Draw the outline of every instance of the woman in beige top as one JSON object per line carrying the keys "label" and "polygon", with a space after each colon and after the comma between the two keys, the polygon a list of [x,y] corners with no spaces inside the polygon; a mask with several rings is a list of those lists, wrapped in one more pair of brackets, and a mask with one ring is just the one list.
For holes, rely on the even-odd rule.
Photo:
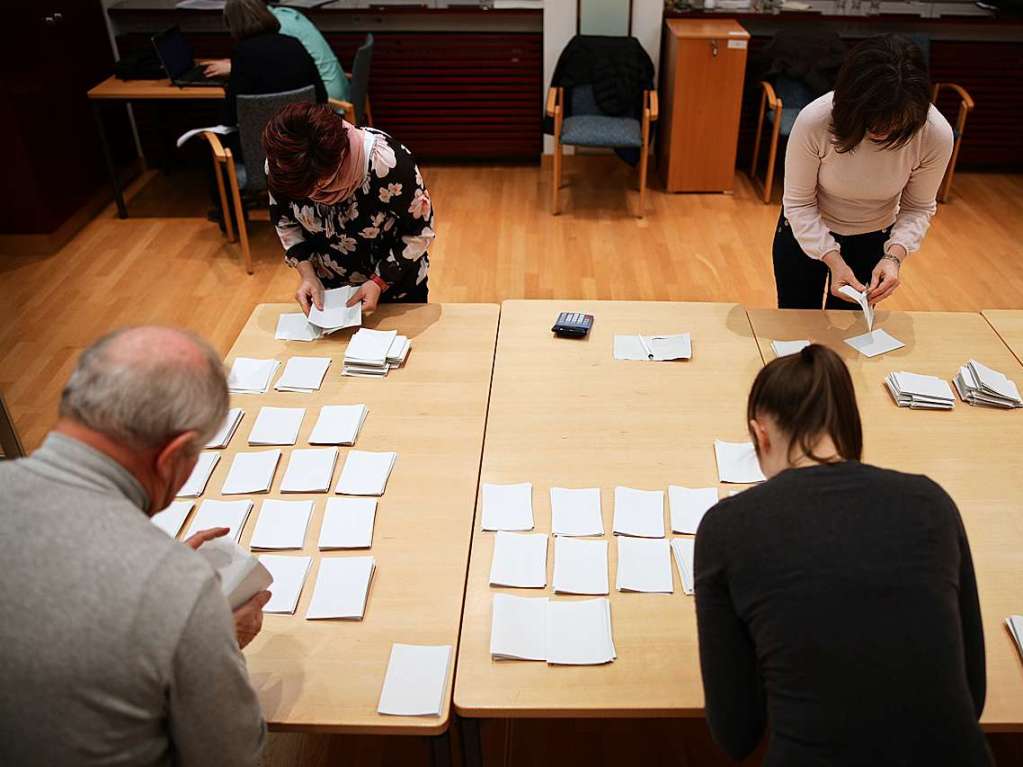
{"label": "woman in beige top", "polygon": [[952,151],[953,137],[950,125],[930,102],[929,78],[921,50],[907,38],[889,35],[866,39],[851,52],[839,74],[834,91],[818,98],[798,114],[786,149],[783,211],[774,237],[773,256],[779,308],[821,308],[826,286],[830,285],[826,308],[852,308],[851,300],[837,292],[844,284],[867,293],[872,305],[888,297],[898,286],[901,261],[918,249],[936,209],[936,194]]}

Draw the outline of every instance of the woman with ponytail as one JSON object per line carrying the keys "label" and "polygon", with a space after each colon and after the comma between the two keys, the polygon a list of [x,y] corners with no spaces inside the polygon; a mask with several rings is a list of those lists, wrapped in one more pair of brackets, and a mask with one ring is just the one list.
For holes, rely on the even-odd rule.
{"label": "woman with ponytail", "polygon": [[766,482],[722,501],[707,513],[698,530],[695,548],[695,590],[701,664],[708,722],[716,742],[736,760],[750,754],[769,730],[766,765],[969,767],[992,764],[978,721],[986,698],[984,643],[972,558],[960,515],[953,501],[933,480],[861,464],[862,431],[852,380],[840,356],[824,346],[810,345],[800,353],[776,359],[762,369],[753,383],[747,406],[748,425]]}

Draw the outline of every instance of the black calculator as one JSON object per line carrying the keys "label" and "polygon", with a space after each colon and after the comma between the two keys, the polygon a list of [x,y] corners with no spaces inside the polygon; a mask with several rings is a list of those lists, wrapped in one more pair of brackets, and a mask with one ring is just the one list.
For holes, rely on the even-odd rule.
{"label": "black calculator", "polygon": [[551,330],[559,337],[581,338],[587,335],[593,324],[594,318],[592,315],[568,312],[561,312]]}

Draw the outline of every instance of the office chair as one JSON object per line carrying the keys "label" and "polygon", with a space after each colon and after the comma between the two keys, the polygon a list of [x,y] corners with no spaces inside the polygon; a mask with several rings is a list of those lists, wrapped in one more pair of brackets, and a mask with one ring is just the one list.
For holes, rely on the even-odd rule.
{"label": "office chair", "polygon": [[370,72],[373,54],[374,38],[372,34],[367,34],[365,41],[357,50],[353,59],[352,70],[348,76],[350,80],[350,93],[351,101],[344,101],[336,99],[330,99],[330,103],[337,110],[344,113],[346,119],[354,125],[365,125],[373,128],[372,115],[368,93]]}

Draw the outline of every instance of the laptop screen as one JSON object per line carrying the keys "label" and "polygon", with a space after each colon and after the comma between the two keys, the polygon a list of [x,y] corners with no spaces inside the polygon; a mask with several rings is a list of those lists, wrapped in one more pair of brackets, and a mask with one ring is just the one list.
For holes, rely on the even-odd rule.
{"label": "laptop screen", "polygon": [[188,41],[181,32],[179,27],[175,26],[153,37],[153,42],[159,57],[170,79],[174,80],[181,76],[194,66],[192,49]]}

